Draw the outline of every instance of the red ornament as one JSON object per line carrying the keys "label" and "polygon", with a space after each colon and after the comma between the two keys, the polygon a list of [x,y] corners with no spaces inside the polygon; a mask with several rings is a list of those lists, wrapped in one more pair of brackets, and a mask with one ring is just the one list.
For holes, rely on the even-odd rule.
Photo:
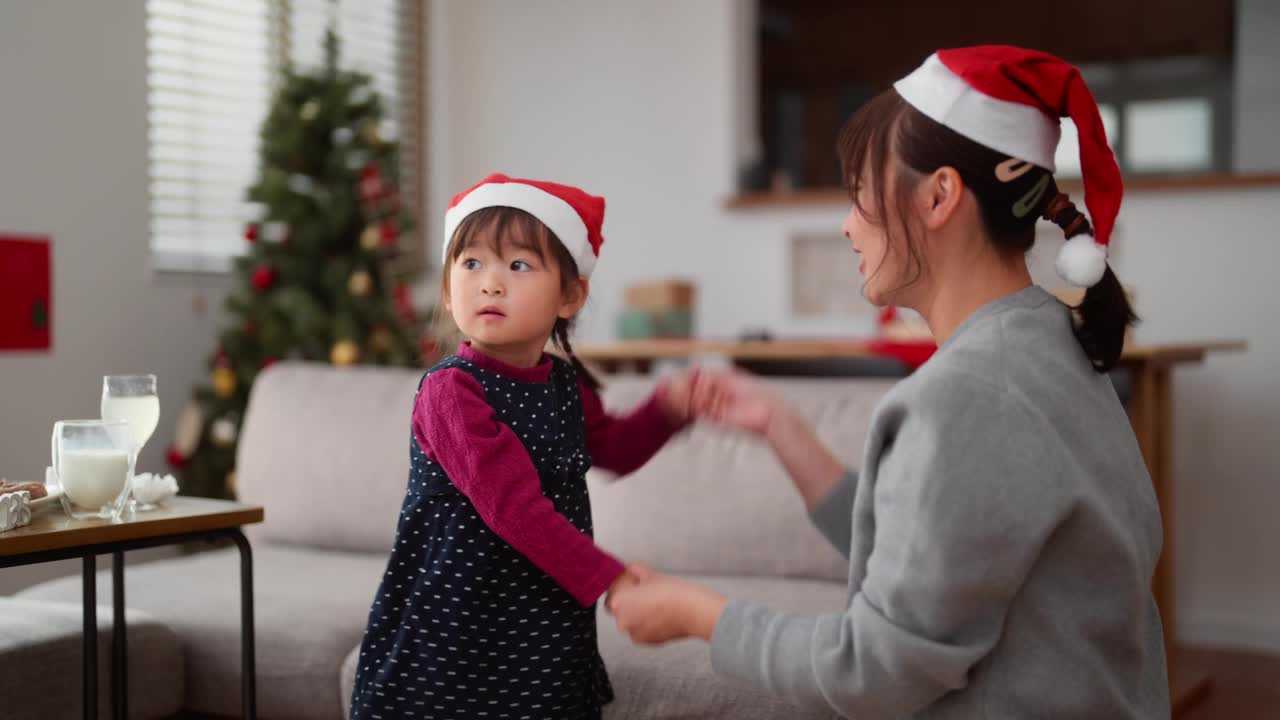
{"label": "red ornament", "polygon": [[397,314],[403,323],[410,324],[415,320],[416,316],[412,303],[408,286],[404,282],[397,283],[393,291],[393,299]]}
{"label": "red ornament", "polygon": [[386,222],[381,225],[380,230],[382,242],[385,247],[395,247],[398,236],[398,229],[392,222]]}
{"label": "red ornament", "polygon": [[278,362],[278,359],[274,357],[269,356],[264,359],[260,365],[259,369],[260,371],[265,370]]}
{"label": "red ornament", "polygon": [[424,361],[435,361],[439,356],[439,348],[436,342],[431,337],[423,336],[419,342],[419,347],[421,356]]}
{"label": "red ornament", "polygon": [[169,465],[175,469],[181,469],[186,465],[188,458],[182,455],[177,448],[172,446],[167,450],[166,459]]}
{"label": "red ornament", "polygon": [[244,236],[247,241],[254,244],[259,238],[259,226],[255,223],[251,223],[246,226],[244,233]]}
{"label": "red ornament", "polygon": [[231,363],[231,360],[228,354],[222,350],[218,350],[214,358],[214,367],[230,367]]}
{"label": "red ornament", "polygon": [[368,203],[373,201],[384,193],[385,185],[380,170],[375,166],[370,165],[365,167],[361,174],[361,179],[359,185],[359,191],[362,201]]}
{"label": "red ornament", "polygon": [[260,292],[265,292],[271,289],[276,279],[274,270],[268,266],[262,266],[254,270],[251,279],[252,286]]}

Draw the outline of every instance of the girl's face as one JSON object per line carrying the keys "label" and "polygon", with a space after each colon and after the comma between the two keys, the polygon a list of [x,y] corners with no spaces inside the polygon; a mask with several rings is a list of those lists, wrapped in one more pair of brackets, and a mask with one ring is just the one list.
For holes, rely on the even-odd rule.
{"label": "girl's face", "polygon": [[444,301],[457,326],[477,350],[513,365],[527,366],[538,362],[558,318],[573,318],[587,298],[585,279],[564,290],[559,266],[549,252],[538,252],[537,239],[517,237],[519,230],[513,227],[497,243],[479,236],[458,254],[448,269],[448,292]]}

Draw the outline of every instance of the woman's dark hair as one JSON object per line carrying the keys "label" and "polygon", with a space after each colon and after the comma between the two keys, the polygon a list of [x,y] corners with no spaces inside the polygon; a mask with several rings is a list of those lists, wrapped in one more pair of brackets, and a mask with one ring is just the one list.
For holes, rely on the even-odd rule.
{"label": "woman's dark hair", "polygon": [[[921,114],[891,88],[874,98],[857,111],[842,128],[837,144],[844,179],[859,212],[886,229],[890,253],[904,247],[908,255],[909,278],[903,287],[916,283],[923,273],[923,262],[909,220],[910,196],[919,179],[943,167],[954,168],[977,201],[986,232],[998,250],[1009,253],[1025,253],[1034,245],[1036,219],[1045,218],[1062,228],[1067,238],[1092,232],[1091,224],[1058,187],[1050,171],[981,145]],[[1108,265],[1100,282],[1087,290],[1081,303],[1072,307],[1074,333],[1096,371],[1105,373],[1116,365],[1122,352],[1126,328],[1138,320],[1120,283]],[[858,202],[857,185],[870,181],[876,206],[868,209]],[[886,170],[892,157],[902,161],[894,188],[886,188]],[[900,231],[905,242],[897,243],[894,236]]]}
{"label": "woman's dark hair", "polygon": [[[526,211],[509,207],[487,207],[468,215],[458,226],[451,243],[441,286],[442,298],[447,298],[450,291],[448,268],[469,248],[484,242],[496,254],[501,256],[506,249],[521,249],[536,255],[545,263],[548,255],[554,258],[560,272],[562,292],[568,292],[579,280],[579,271],[575,261],[554,233],[535,217]],[[552,341],[567,357],[579,374],[592,389],[598,390],[601,386],[599,382],[574,353],[568,337],[574,323],[573,319],[558,318],[553,326]]]}

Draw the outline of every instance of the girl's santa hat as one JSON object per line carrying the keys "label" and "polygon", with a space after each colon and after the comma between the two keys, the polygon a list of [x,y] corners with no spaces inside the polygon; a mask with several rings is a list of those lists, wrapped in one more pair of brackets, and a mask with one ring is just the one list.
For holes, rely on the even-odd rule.
{"label": "girl's santa hat", "polygon": [[1069,240],[1062,249],[1056,263],[1059,274],[1078,287],[1090,287],[1100,280],[1106,268],[1107,249],[1123,193],[1122,180],[1094,99],[1076,67],[1046,53],[1008,46],[981,46],[937,51],[916,70],[895,84],[895,89],[903,99],[927,117],[984,146],[1054,172],[1054,156],[1060,136],[1060,117],[1070,117],[1077,127],[1086,204],[1094,229],[1094,237],[1083,235]]}
{"label": "girl's santa hat", "polygon": [[492,174],[474,186],[454,197],[445,215],[445,237],[443,261],[447,263],[449,249],[454,233],[463,220],[472,213],[487,207],[510,207],[528,212],[552,231],[573,258],[581,276],[588,277],[595,265],[603,240],[601,233],[606,200],[574,187],[550,182],[513,178],[500,174]]}

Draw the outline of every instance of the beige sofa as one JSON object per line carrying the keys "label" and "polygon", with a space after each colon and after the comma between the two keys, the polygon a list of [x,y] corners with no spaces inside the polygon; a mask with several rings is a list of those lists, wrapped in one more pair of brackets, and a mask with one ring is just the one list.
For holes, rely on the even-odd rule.
{"label": "beige sofa", "polygon": [[[249,531],[254,545],[259,713],[262,718],[344,718],[357,654],[368,610],[390,547],[408,468],[409,413],[419,371],[282,364],[271,368],[255,385],[241,440],[238,483],[243,501],[265,505],[267,522]],[[844,607],[845,560],[811,526],[783,471],[766,449],[744,437],[699,425],[682,434],[640,471],[620,481],[593,472],[590,482],[598,543],[625,560],[643,560],[662,570],[692,577],[731,594],[809,613]],[[200,713],[233,716],[239,713],[239,620],[237,558],[233,548],[134,566],[127,573],[129,605],[176,632],[183,658],[184,708]],[[656,648],[635,647],[617,633],[610,616],[600,611],[601,647],[618,695],[605,718],[827,718],[821,709],[792,707],[760,691],[713,674],[706,643],[687,641]],[[872,408],[891,385],[890,380],[790,379],[773,381],[813,421],[844,461],[857,465]],[[617,411],[638,403],[652,387],[650,379],[618,377],[607,382],[605,405]],[[70,576],[21,592],[25,600],[79,602],[80,579]]]}

